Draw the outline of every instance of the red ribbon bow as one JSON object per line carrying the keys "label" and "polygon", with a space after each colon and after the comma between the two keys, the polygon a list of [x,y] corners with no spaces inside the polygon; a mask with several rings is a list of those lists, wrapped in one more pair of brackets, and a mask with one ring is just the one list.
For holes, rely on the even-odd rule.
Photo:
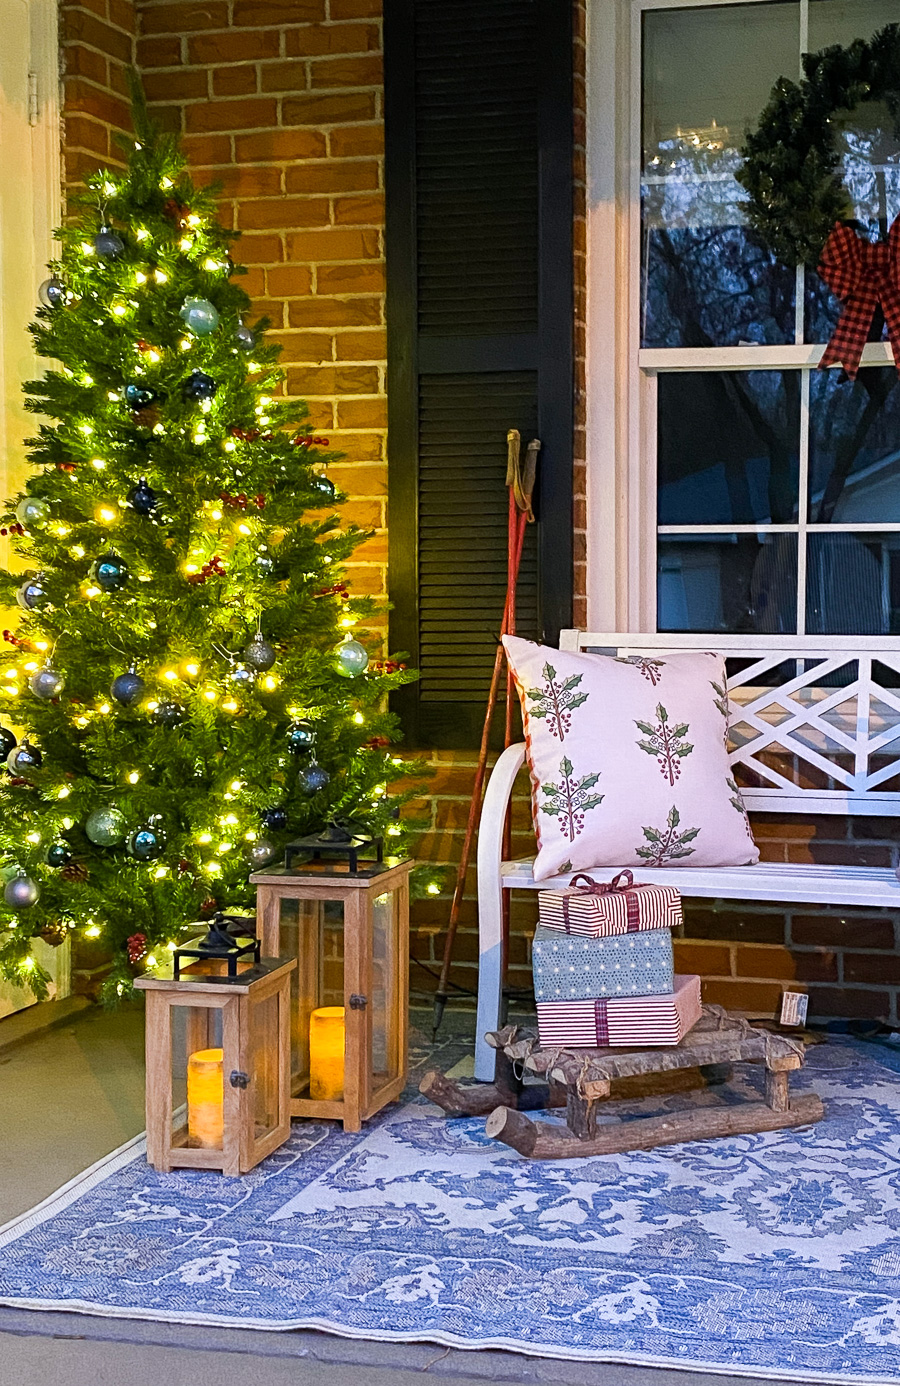
{"label": "red ribbon bow", "polygon": [[818,272],[830,289],[843,303],[843,313],[819,363],[821,369],[840,362],[851,380],[856,378],[876,308],[880,305],[888,328],[895,364],[900,372],[900,217],[890,228],[887,242],[869,243],[847,226],[837,222],[824,248]]}
{"label": "red ribbon bow", "polygon": [[585,873],[580,873],[571,878],[570,886],[576,886],[579,881],[585,881],[586,885],[577,887],[585,893],[594,894],[604,894],[631,890],[635,884],[631,870],[625,869],[619,872],[609,883],[598,883]]}

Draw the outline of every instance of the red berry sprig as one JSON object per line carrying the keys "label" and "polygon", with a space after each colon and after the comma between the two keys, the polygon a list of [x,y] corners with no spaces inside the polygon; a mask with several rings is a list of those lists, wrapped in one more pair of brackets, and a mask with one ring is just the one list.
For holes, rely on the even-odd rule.
{"label": "red berry sprig", "polygon": [[67,474],[73,474],[77,469],[77,464],[73,462],[58,462],[56,465],[57,469]]}
{"label": "red berry sprig", "polygon": [[129,962],[133,965],[137,964],[147,953],[148,949],[148,942],[147,937],[143,932],[138,932],[128,937],[126,944],[127,954]]}
{"label": "red berry sprig", "polygon": [[205,564],[199,573],[191,574],[188,578],[188,582],[193,585],[203,585],[211,576],[224,576],[226,571],[223,561],[219,555],[215,555],[212,559]]}
{"label": "red berry sprig", "polygon": [[265,509],[266,501],[265,495],[261,494],[248,498],[246,494],[242,493],[235,495],[223,491],[220,495],[220,499],[226,507],[244,510],[250,505],[255,505],[258,510]]}
{"label": "red berry sprig", "polygon": [[348,600],[350,593],[345,583],[336,583],[331,586],[319,589],[313,593],[313,597],[317,598],[335,595],[339,595],[342,600]]}
{"label": "red berry sprig", "polygon": [[324,437],[309,435],[297,437],[291,440],[291,445],[297,447],[303,447],[307,448],[313,446],[325,447],[329,446],[329,439]]}
{"label": "red berry sprig", "polygon": [[365,749],[374,751],[383,749],[389,746],[391,743],[389,738],[385,736],[375,736],[370,738],[364,743]]}
{"label": "red berry sprig", "polygon": [[6,537],[7,535],[24,536],[26,532],[23,526],[18,523],[14,523],[9,526],[0,528],[0,536]]}
{"label": "red berry sprig", "polygon": [[32,642],[24,638],[16,636],[12,631],[4,629],[2,635],[4,641],[26,652],[33,652],[36,648]]}
{"label": "red berry sprig", "polygon": [[400,671],[406,670],[407,666],[405,663],[394,661],[389,659],[373,661],[370,667],[374,673],[381,674],[391,674]]}
{"label": "red berry sprig", "polygon": [[266,441],[270,441],[275,436],[271,431],[263,432],[257,429],[251,429],[247,430],[237,427],[233,427],[229,429],[230,435],[242,441],[249,442],[253,442],[259,439]]}

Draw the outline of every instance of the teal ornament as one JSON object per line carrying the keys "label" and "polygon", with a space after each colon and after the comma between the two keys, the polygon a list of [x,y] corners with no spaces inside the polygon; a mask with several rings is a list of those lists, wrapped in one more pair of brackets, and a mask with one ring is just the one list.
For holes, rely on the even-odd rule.
{"label": "teal ornament", "polygon": [[44,701],[50,701],[59,696],[65,687],[65,678],[58,670],[54,669],[48,659],[43,667],[34,673],[29,681],[29,685],[33,694]]}
{"label": "teal ornament", "polygon": [[252,351],[256,344],[256,336],[254,332],[242,324],[236,329],[235,338],[240,349],[244,351]]}
{"label": "teal ornament", "polygon": [[165,836],[157,825],[151,820],[148,824],[135,829],[126,840],[126,850],[129,856],[139,861],[150,861],[158,859],[165,847]]}
{"label": "teal ornament", "polygon": [[38,295],[41,304],[46,308],[54,309],[62,305],[66,298],[66,288],[62,281],[54,276],[42,282],[39,288]]}
{"label": "teal ornament", "polygon": [[157,392],[150,388],[133,383],[125,385],[124,394],[125,401],[131,411],[138,412],[151,406],[158,398]]}
{"label": "teal ornament", "polygon": [[111,552],[101,556],[93,563],[90,572],[91,578],[105,591],[110,592],[118,590],[124,587],[128,580],[129,572],[127,565],[117,554]]}
{"label": "teal ornament", "polygon": [[307,766],[300,770],[297,781],[298,787],[305,796],[311,797],[326,787],[330,781],[330,776],[326,770],[313,759]]}
{"label": "teal ornament", "polygon": [[214,305],[206,298],[190,297],[185,299],[180,310],[180,316],[189,331],[198,336],[206,336],[214,332],[219,323],[219,315]]}
{"label": "teal ornament", "polygon": [[33,907],[39,900],[41,892],[40,884],[21,871],[7,882],[4,889],[4,901],[11,909],[20,910]]}
{"label": "teal ornament", "polygon": [[49,519],[51,512],[50,505],[44,500],[38,497],[27,496],[17,504],[15,512],[18,522],[26,528],[31,529],[39,528]]}
{"label": "teal ornament", "polygon": [[350,678],[355,677],[365,672],[368,666],[369,658],[368,652],[360,642],[353,640],[347,640],[336,649],[334,657],[334,663],[336,671],[343,676]]}
{"label": "teal ornament", "polygon": [[39,749],[26,740],[14,747],[7,757],[7,768],[14,777],[30,779],[43,763],[43,755]]}
{"label": "teal ornament", "polygon": [[310,490],[311,489],[329,499],[333,500],[336,494],[336,488],[334,484],[327,476],[317,473],[312,473],[309,479]]}
{"label": "teal ornament", "polygon": [[313,724],[305,720],[299,720],[292,724],[288,732],[288,750],[295,755],[311,752],[316,743],[317,736]]}
{"label": "teal ornament", "polygon": [[125,836],[127,824],[124,816],[116,807],[105,807],[93,810],[85,822],[85,832],[90,841],[96,845],[106,847],[116,846]]}
{"label": "teal ornament", "polygon": [[37,610],[47,605],[48,595],[43,582],[43,576],[39,574],[23,582],[16,592],[16,600],[19,606],[27,610]]}
{"label": "teal ornament", "polygon": [[115,677],[111,686],[111,696],[123,706],[129,706],[139,699],[144,693],[146,686],[144,679],[132,668],[126,672]]}
{"label": "teal ornament", "polygon": [[50,845],[47,850],[46,857],[47,864],[55,868],[60,868],[65,865],[71,860],[72,854],[68,844],[63,841],[58,841]]}
{"label": "teal ornament", "polygon": [[124,243],[121,237],[108,226],[101,226],[100,230],[93,243],[96,253],[103,258],[113,260],[118,258],[124,251]]}

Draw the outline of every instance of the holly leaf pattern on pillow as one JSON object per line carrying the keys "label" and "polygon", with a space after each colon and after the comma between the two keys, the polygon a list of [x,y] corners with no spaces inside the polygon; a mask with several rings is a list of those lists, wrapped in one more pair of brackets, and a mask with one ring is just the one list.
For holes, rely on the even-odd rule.
{"label": "holly leaf pattern on pillow", "polygon": [[556,683],[556,669],[546,662],[542,670],[544,687],[525,690],[525,695],[530,701],[528,715],[533,718],[544,719],[551,734],[562,742],[571,727],[571,712],[586,702],[589,695],[573,691],[582,683],[582,675],[576,674]]}
{"label": "holly leaf pattern on pillow", "polygon": [[656,757],[662,774],[668,778],[669,784],[673,787],[681,772],[681,760],[694,750],[694,746],[685,740],[689,730],[689,723],[670,725],[666,708],[660,703],[656,707],[657,725],[635,719],[635,724],[647,739],[639,739],[636,744],[648,754]]}
{"label": "holly leaf pattern on pillow", "polygon": [[667,862],[692,855],[695,849],[686,845],[698,837],[701,830],[697,828],[691,828],[678,833],[681,820],[677,807],[673,805],[668,814],[666,826],[663,830],[648,826],[641,827],[648,845],[635,848],[636,855],[652,866],[662,866]]}
{"label": "holly leaf pattern on pillow", "polygon": [[560,762],[561,783],[545,783],[540,786],[545,801],[540,805],[540,812],[549,817],[558,818],[568,841],[574,841],[583,830],[585,812],[598,807],[605,795],[592,795],[588,792],[600,779],[600,773],[589,774],[579,779],[572,778],[573,764],[566,756]]}

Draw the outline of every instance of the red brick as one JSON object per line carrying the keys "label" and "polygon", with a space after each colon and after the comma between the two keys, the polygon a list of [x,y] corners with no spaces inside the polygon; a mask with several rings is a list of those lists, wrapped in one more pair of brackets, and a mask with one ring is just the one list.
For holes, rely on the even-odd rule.
{"label": "red brick", "polygon": [[383,67],[380,53],[357,57],[344,57],[314,60],[310,65],[310,83],[313,88],[325,88],[345,90],[355,87],[380,87],[383,82]]}
{"label": "red brick", "polygon": [[307,68],[304,63],[291,59],[274,63],[266,63],[261,68],[261,90],[268,92],[276,92],[290,94],[307,91],[309,85]]}
{"label": "red brick", "polygon": [[256,94],[258,87],[258,70],[255,65],[249,63],[229,65],[215,68],[212,73],[214,96],[233,96],[245,94]]}
{"label": "red brick", "polygon": [[387,590],[385,580],[384,569],[372,567],[356,566],[350,561],[345,566],[344,570],[347,575],[348,583],[354,595],[365,595],[379,597],[386,595]]}
{"label": "red brick", "polygon": [[206,33],[190,37],[188,41],[189,60],[199,65],[215,66],[220,64],[252,62],[261,59],[277,57],[279,53],[279,35],[276,31],[236,32],[232,29],[217,33]]}
{"label": "red brick", "polygon": [[[280,198],[243,203],[238,210],[238,224],[243,229],[275,229],[288,230],[297,226],[324,226],[328,224],[329,210],[327,201],[323,199],[292,199]],[[289,258],[294,259],[302,258],[292,253],[291,248],[289,239]]]}
{"label": "red brick", "polygon": [[348,327],[381,324],[383,315],[383,304],[380,298],[356,298],[345,300],[328,298],[316,295],[307,299],[295,300],[289,306],[289,326],[294,327]]}
{"label": "red brick", "polygon": [[336,359],[351,361],[385,361],[387,348],[386,333],[382,328],[369,331],[351,332],[339,332],[334,337]]}
{"label": "red brick", "polygon": [[378,373],[376,368],[354,367],[330,367],[306,369],[307,384],[305,388],[313,395],[353,395],[375,393],[379,387]]}
{"label": "red brick", "polygon": [[306,57],[340,53],[360,53],[380,50],[381,38],[378,25],[373,24],[343,24],[339,25],[313,26],[285,30],[286,53],[290,56]]}
{"label": "red brick", "polygon": [[[378,232],[370,230],[330,229],[319,231],[304,231],[289,235],[287,241],[289,258],[300,261],[333,263],[339,261],[351,261],[378,257],[380,253]],[[309,204],[299,203],[300,207]]]}
{"label": "red brick", "polygon": [[348,197],[336,198],[333,204],[333,219],[336,224],[362,224],[384,226],[385,214],[384,197],[380,194],[375,196]]}
{"label": "red brick", "polygon": [[256,28],[289,24],[309,23],[325,19],[325,0],[235,0],[233,21],[235,25]]}
{"label": "red brick", "polygon": [[141,12],[141,26],[144,34],[182,34],[200,30],[224,29],[228,26],[228,7],[225,0],[192,0],[192,3],[145,4]]}
{"label": "red brick", "polygon": [[875,953],[843,953],[843,977],[846,982],[867,983],[886,985],[900,985],[900,956],[896,953],[885,954]]}
{"label": "red brick", "polygon": [[836,953],[829,951],[791,951],[782,947],[755,947],[739,946],[736,953],[735,972],[738,977],[779,979],[784,981],[819,982],[838,981],[838,976]]}
{"label": "red brick", "polygon": [[374,432],[369,434],[353,433],[345,435],[333,434],[331,440],[332,446],[343,453],[355,463],[360,462],[383,461],[384,455],[385,433]]}
{"label": "red brick", "polygon": [[65,119],[65,143],[67,149],[80,148],[105,157],[109,150],[109,135],[106,127],[84,117],[67,113]]}
{"label": "red brick", "polygon": [[282,103],[282,120],[285,125],[328,125],[353,121],[364,121],[373,119],[376,114],[376,101],[373,93],[355,93],[307,94],[288,97]]}
{"label": "red brick", "polygon": [[891,1013],[891,993],[887,991],[854,989],[843,987],[809,987],[809,1016],[832,1016],[845,1017],[888,1018]]}
{"label": "red brick", "polygon": [[332,157],[362,157],[368,155],[378,155],[384,153],[384,126],[380,123],[334,129],[329,132],[329,151]]}
{"label": "red brick", "polygon": [[65,39],[67,44],[77,41],[95,49],[108,56],[117,58],[124,63],[133,61],[133,42],[130,36],[104,22],[94,15],[81,10],[71,10],[66,13],[65,24]]}
{"label": "red brick", "polygon": [[259,265],[277,263],[283,260],[283,247],[280,239],[276,236],[244,234],[234,247],[232,253],[235,260],[250,265]]}
{"label": "red brick", "polygon": [[329,0],[329,18],[333,20],[355,19],[365,17],[380,18],[382,13],[382,0]]}
{"label": "red brick", "polygon": [[692,901],[685,901],[685,930],[688,937],[744,942],[783,943],[785,932],[785,917],[781,914],[768,915],[744,910],[739,906],[717,910],[701,906]]}
{"label": "red brick", "polygon": [[107,0],[109,21],[124,31],[130,36],[134,35],[137,27],[136,20],[135,5],[132,0]]}
{"label": "red brick", "polygon": [[71,44],[64,47],[64,62],[66,75],[84,77],[102,86],[108,85],[108,61],[105,56],[79,44]]}
{"label": "red brick", "polygon": [[143,79],[145,91],[149,102],[185,100],[208,97],[208,75],[206,70],[189,69],[174,71],[168,71],[145,74]]}
{"label": "red brick", "polygon": [[363,191],[377,189],[379,185],[378,163],[363,161],[334,162],[330,161],[318,164],[298,165],[287,169],[286,177],[287,192],[297,193],[337,193],[349,191]]}
{"label": "red brick", "polygon": [[893,950],[895,946],[895,931],[893,918],[887,914],[874,917],[858,916],[849,911],[845,914],[793,915],[791,922],[791,941],[796,944],[833,946],[839,948]]}
{"label": "red brick", "polygon": [[299,297],[309,294],[312,288],[312,275],[308,266],[289,265],[276,268],[270,268],[267,272],[267,290],[270,295],[278,298]]}
{"label": "red brick", "polygon": [[272,162],[324,157],[327,151],[326,137],[318,131],[276,129],[247,135],[237,135],[235,142],[236,157],[238,161],[257,162]]}
{"label": "red brick", "polygon": [[137,42],[137,57],[139,66],[142,70],[150,68],[175,66],[182,62],[182,41],[180,37],[154,37],[148,36],[139,38]]}
{"label": "red brick", "polygon": [[367,399],[337,400],[337,418],[338,428],[359,428],[369,429],[387,426],[387,400],[383,397],[374,397]]}
{"label": "red brick", "polygon": [[251,198],[274,195],[281,193],[281,170],[274,166],[236,165],[215,170],[215,178],[222,186],[221,197]]}
{"label": "red brick", "polygon": [[[340,488],[352,496],[371,496],[384,497],[387,489],[387,472],[384,466],[365,465],[356,460],[359,455],[353,445],[355,441],[355,435],[350,435],[346,441],[346,451],[355,460],[334,463],[330,470],[331,477]],[[332,447],[341,451],[345,450],[344,439],[332,437],[330,441]]]}
{"label": "red brick", "polygon": [[702,997],[705,1004],[721,1005],[729,1009],[774,1015],[780,1002],[783,989],[776,983],[716,979],[708,981],[704,980],[702,987]]}
{"label": "red brick", "polygon": [[276,124],[277,104],[272,98],[255,97],[242,99],[207,102],[188,106],[185,111],[187,131],[204,132],[235,130],[245,131],[249,128],[270,126]]}
{"label": "red brick", "polygon": [[728,977],[732,975],[730,948],[715,944],[704,944],[675,939],[673,942],[676,971],[682,974],[714,975]]}
{"label": "red brick", "polygon": [[385,279],[383,263],[377,263],[330,266],[320,265],[317,272],[317,291],[332,294],[380,293],[384,291]]}
{"label": "red brick", "polygon": [[183,138],[182,146],[192,168],[196,168],[204,166],[230,164],[232,157],[231,136],[223,135],[187,135]]}
{"label": "red brick", "polygon": [[318,364],[332,359],[332,337],[326,333],[306,333],[289,331],[269,335],[268,340],[275,342],[282,346],[281,365],[307,363]]}
{"label": "red brick", "polygon": [[65,113],[74,112],[91,116],[118,129],[129,129],[131,124],[129,107],[126,102],[111,93],[96,88],[80,78],[66,80],[65,97]]}

